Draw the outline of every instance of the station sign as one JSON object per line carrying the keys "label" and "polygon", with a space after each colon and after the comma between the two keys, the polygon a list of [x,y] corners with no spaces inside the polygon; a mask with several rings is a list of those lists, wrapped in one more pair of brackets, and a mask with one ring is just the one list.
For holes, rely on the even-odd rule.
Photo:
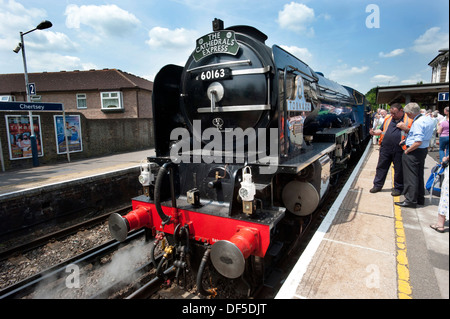
{"label": "station sign", "polygon": [[31,95],[36,95],[36,87],[35,83],[28,83],[28,94]]}
{"label": "station sign", "polygon": [[439,102],[444,101],[449,101],[449,92],[441,92],[439,93],[438,94],[438,100]]}
{"label": "station sign", "polygon": [[63,111],[64,109],[63,104],[61,103],[53,103],[31,102],[0,102],[0,111]]}
{"label": "station sign", "polygon": [[235,32],[230,30],[226,30],[222,31],[219,31],[208,34],[196,40],[196,47],[193,54],[193,59],[197,62],[206,57],[213,54],[225,54],[236,55],[239,50],[239,45],[235,37]]}

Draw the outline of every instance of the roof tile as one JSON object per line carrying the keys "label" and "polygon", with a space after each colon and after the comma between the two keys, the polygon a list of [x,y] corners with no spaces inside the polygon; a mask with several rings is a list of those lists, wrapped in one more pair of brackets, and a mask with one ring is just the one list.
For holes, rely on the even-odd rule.
{"label": "roof tile", "polygon": [[[130,88],[138,88],[146,90],[153,90],[153,82],[126,72],[116,69],[102,69],[104,70],[74,71],[48,72],[36,73],[28,73],[30,83],[36,83],[37,92],[62,91],[109,90],[114,90]],[[0,94],[10,94],[16,92],[25,92],[25,82],[23,73],[19,74],[0,74]]]}

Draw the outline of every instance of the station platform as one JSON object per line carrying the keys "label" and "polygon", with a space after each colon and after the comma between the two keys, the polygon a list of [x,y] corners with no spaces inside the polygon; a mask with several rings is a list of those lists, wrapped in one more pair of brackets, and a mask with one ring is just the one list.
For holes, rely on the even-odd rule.
{"label": "station platform", "polygon": [[[276,299],[359,299],[395,299],[399,298],[434,299],[449,299],[449,227],[447,220],[444,233],[438,233],[428,225],[436,223],[439,198],[426,196],[425,205],[414,209],[397,207],[393,201],[403,201],[403,196],[391,197],[392,175],[388,174],[384,189],[375,195],[370,193],[378,159],[378,146],[368,145],[364,155],[316,233],[277,294]],[[137,167],[141,161],[155,154],[153,149],[83,160],[39,166],[27,169],[0,172],[0,204],[3,199],[16,193],[84,178]],[[436,165],[435,155],[428,156],[425,165],[425,179],[429,176],[431,168]]]}
{"label": "station platform", "polygon": [[[449,232],[447,220],[444,233],[439,233],[428,226],[437,222],[438,197],[426,195],[425,205],[414,208],[404,208],[394,205],[394,201],[403,201],[403,196],[391,197],[392,174],[389,174],[382,191],[374,194],[369,192],[373,185],[380,147],[369,144],[364,155],[324,220],[275,297],[277,299],[449,299]],[[425,182],[429,176],[431,168],[436,165],[435,156],[428,154],[425,165]]]}
{"label": "station platform", "polygon": [[118,154],[95,158],[62,163],[48,164],[30,168],[18,170],[12,170],[4,172],[0,172],[0,201],[2,196],[13,194],[13,193],[55,184],[84,178],[121,170],[137,167],[141,161],[146,159],[150,156],[155,156],[154,148],[145,150]]}

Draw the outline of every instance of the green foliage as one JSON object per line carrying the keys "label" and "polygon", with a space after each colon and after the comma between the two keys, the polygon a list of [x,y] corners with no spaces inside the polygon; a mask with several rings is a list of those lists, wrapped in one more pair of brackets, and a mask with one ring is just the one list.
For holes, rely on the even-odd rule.
{"label": "green foliage", "polygon": [[377,87],[374,87],[365,94],[366,99],[367,99],[371,106],[372,110],[376,110],[378,107],[378,105],[376,103],[376,93]]}

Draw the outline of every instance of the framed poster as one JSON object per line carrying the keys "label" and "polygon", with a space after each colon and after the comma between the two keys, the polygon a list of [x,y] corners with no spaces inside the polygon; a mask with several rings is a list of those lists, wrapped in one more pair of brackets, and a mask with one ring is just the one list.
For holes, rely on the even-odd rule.
{"label": "framed poster", "polygon": [[[5,115],[8,139],[10,159],[13,160],[29,158],[32,158],[31,141],[30,137],[31,135],[30,123],[28,115]],[[42,138],[40,130],[41,128],[39,115],[33,115],[33,123],[37,146],[38,156],[42,157],[44,155],[43,150]]]}
{"label": "framed poster", "polygon": [[65,137],[65,134],[68,137],[69,153],[78,152],[83,151],[82,144],[81,123],[79,115],[65,115],[66,122],[64,124],[64,117],[61,115],[54,115],[55,132],[57,151],[58,154],[66,154],[67,152]]}

